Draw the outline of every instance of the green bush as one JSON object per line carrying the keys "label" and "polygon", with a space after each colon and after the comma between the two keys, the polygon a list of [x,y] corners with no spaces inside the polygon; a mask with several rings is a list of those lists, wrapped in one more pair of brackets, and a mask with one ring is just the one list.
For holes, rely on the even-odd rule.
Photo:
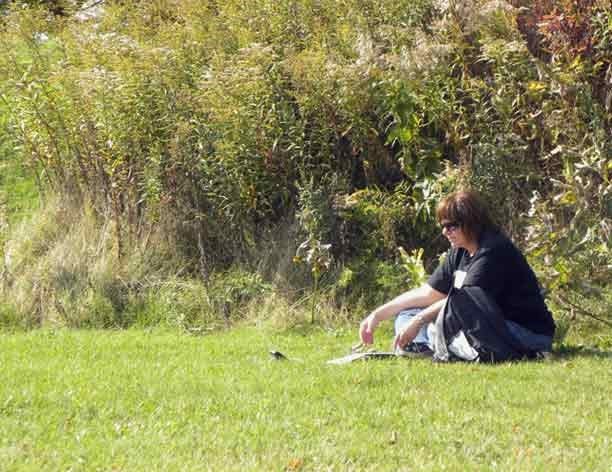
{"label": "green bush", "polygon": [[[423,247],[426,268],[431,271],[443,246],[433,212],[441,195],[466,184],[483,192],[502,225],[527,252],[549,286],[558,291],[582,277],[601,285],[608,275],[610,208],[609,200],[610,56],[610,8],[600,2],[521,2],[521,9],[502,2],[365,1],[255,1],[246,9],[241,1],[203,4],[195,0],[165,0],[153,2],[105,2],[102,16],[84,21],[72,15],[56,19],[44,7],[9,7],[0,20],[0,98],[0,124],[9,136],[2,147],[32,173],[46,194],[57,195],[61,204],[75,209],[67,224],[78,226],[86,214],[89,239],[75,243],[49,220],[27,237],[11,232],[9,238],[22,238],[18,260],[3,277],[17,310],[43,322],[49,317],[82,326],[92,312],[91,326],[126,326],[145,318],[150,305],[156,319],[202,327],[223,313],[243,309],[235,294],[269,280],[282,280],[286,290],[308,288],[335,293],[336,303],[372,303],[404,287],[406,274],[398,257],[398,246],[408,251]],[[237,286],[226,298],[215,279],[235,266],[262,276],[260,281],[229,274],[226,279]],[[158,307],[143,280],[170,284]],[[317,264],[295,268],[291,261],[299,247]],[[3,254],[14,252],[15,242],[10,240]],[[78,260],[65,247],[76,244]]]}

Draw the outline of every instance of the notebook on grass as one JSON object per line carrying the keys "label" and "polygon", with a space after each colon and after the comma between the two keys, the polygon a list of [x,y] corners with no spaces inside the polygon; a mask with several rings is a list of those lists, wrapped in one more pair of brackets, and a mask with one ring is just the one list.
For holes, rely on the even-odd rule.
{"label": "notebook on grass", "polygon": [[394,352],[372,351],[365,352],[356,352],[337,358],[327,361],[327,364],[331,364],[340,365],[349,363],[357,361],[368,360],[376,360],[394,358],[401,357],[401,355]]}

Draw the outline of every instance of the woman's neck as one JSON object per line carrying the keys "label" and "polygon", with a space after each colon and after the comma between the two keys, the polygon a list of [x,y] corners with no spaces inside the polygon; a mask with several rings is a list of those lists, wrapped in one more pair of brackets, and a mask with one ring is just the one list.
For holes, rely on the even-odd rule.
{"label": "woman's neck", "polygon": [[478,249],[479,247],[478,242],[470,242],[465,245],[464,249],[466,249],[471,258],[472,257],[473,257]]}

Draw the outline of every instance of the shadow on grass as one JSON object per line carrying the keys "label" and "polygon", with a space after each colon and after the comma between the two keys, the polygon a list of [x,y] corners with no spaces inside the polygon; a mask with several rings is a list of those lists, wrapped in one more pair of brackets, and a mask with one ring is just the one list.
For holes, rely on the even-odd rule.
{"label": "shadow on grass", "polygon": [[578,345],[561,345],[553,350],[552,361],[559,360],[565,360],[573,358],[591,358],[612,359],[612,350],[608,349],[604,349],[597,347]]}

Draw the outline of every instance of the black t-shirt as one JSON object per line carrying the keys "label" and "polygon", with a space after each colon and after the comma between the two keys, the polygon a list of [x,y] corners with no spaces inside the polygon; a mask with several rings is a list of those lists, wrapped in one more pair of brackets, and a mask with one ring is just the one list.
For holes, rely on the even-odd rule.
{"label": "black t-shirt", "polygon": [[472,258],[464,248],[451,248],[445,259],[430,277],[427,283],[433,288],[448,295],[452,287],[459,289],[464,286],[478,286],[491,296],[498,304],[507,320],[513,321],[538,334],[552,336],[556,328],[551,314],[545,304],[535,275],[523,255],[506,236],[498,232],[487,232],[481,237],[479,247]]}

